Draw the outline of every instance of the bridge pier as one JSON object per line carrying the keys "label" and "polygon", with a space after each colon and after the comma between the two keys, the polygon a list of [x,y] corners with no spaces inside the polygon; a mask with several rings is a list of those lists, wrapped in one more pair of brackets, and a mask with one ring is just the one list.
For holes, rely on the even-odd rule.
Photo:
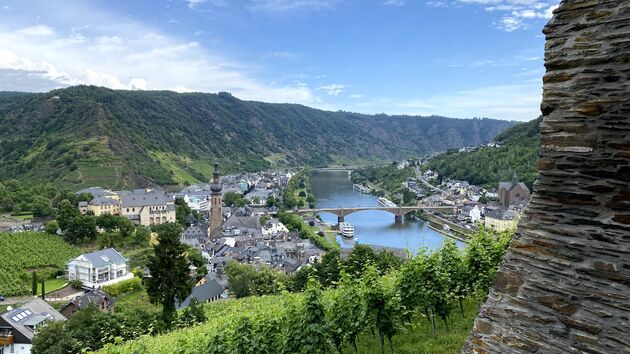
{"label": "bridge pier", "polygon": [[395,222],[397,223],[401,223],[403,219],[403,215],[395,215]]}
{"label": "bridge pier", "polygon": [[339,215],[341,216],[338,216],[338,224],[343,223],[341,222],[345,222],[345,219],[343,215]]}

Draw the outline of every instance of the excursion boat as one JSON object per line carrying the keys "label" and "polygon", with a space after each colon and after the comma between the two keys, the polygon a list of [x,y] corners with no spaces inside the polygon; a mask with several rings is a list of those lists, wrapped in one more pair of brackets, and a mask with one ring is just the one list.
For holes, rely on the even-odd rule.
{"label": "excursion boat", "polygon": [[382,197],[379,197],[378,200],[379,204],[385,207],[389,207],[388,208],[392,207],[396,207],[397,205],[391,201],[386,198]]}
{"label": "excursion boat", "polygon": [[343,222],[339,224],[339,231],[342,236],[347,238],[351,238],[354,237],[354,226],[347,222]]}

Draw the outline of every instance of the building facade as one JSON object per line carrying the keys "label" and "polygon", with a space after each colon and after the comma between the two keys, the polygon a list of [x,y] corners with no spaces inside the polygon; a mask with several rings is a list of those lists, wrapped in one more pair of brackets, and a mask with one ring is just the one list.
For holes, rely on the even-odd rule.
{"label": "building facade", "polygon": [[509,207],[511,205],[515,205],[526,204],[529,200],[531,195],[529,189],[523,182],[519,182],[515,171],[511,182],[500,182],[498,194],[499,194],[500,204],[505,207]]}
{"label": "building facade", "polygon": [[83,286],[90,287],[99,287],[116,283],[120,281],[133,278],[133,274],[128,271],[127,261],[119,252],[112,248],[106,249],[81,255],[67,263],[67,275],[69,280],[78,280],[82,282]]}

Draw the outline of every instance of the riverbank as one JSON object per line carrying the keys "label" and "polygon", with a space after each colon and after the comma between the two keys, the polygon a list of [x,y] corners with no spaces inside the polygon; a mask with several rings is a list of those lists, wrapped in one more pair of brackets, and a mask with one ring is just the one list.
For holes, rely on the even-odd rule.
{"label": "riverbank", "polygon": [[[457,240],[466,243],[468,238],[472,233],[472,231],[466,229],[456,224],[428,212],[425,212],[417,217],[427,222],[430,228],[443,235]],[[444,229],[445,225],[449,227],[450,232],[446,232]]]}

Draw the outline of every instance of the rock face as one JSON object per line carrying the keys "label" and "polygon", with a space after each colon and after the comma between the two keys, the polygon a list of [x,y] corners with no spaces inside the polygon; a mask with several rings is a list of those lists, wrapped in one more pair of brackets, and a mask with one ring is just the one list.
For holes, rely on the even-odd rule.
{"label": "rock face", "polygon": [[462,352],[469,353],[522,353],[527,352],[550,353],[630,353],[630,0],[564,0],[555,12],[553,18],[544,29],[546,40],[544,90],[542,106],[540,177],[534,188],[533,197],[494,281],[493,287],[475,322],[474,329]]}

